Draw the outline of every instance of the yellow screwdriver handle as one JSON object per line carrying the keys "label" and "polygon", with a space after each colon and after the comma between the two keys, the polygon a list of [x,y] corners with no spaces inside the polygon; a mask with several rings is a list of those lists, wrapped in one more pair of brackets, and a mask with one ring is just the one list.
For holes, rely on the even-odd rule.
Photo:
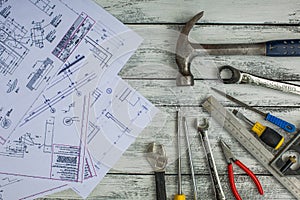
{"label": "yellow screwdriver handle", "polygon": [[264,126],[258,122],[256,122],[253,126],[251,130],[255,132],[262,141],[269,146],[275,149],[275,150],[279,149],[282,145],[284,141],[284,137],[282,136],[277,132],[269,127]]}
{"label": "yellow screwdriver handle", "polygon": [[181,194],[177,194],[174,196],[174,200],[185,200],[185,198],[186,200],[185,195]]}
{"label": "yellow screwdriver handle", "polygon": [[267,127],[263,125],[258,122],[256,122],[253,126],[251,130],[255,132],[258,136],[259,137],[262,135],[266,128]]}

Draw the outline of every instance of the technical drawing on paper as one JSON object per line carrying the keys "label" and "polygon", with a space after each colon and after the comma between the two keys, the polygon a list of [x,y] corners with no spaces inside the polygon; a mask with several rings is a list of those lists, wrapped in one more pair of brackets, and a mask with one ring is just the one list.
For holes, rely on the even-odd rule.
{"label": "technical drawing on paper", "polygon": [[0,7],[2,7],[4,3],[5,3],[9,0],[0,0]]}
{"label": "technical drawing on paper", "polygon": [[[94,73],[88,73],[78,80],[74,80],[74,81],[67,75],[60,79],[59,82],[64,80],[69,82],[67,86],[65,86],[65,88],[58,90],[54,95],[50,97],[46,97],[44,92],[44,94],[42,95],[44,99],[39,106],[36,107],[30,111],[28,115],[24,118],[24,122],[20,125],[22,126],[45,111],[49,109],[52,113],[56,112],[56,108],[55,110],[54,105],[60,102],[75,92],[76,92],[80,97],[81,93],[79,89],[84,86],[91,81],[96,78],[96,74]],[[62,85],[57,85],[60,86]]]}
{"label": "technical drawing on paper", "polygon": [[[20,130],[27,132],[23,135],[15,140],[9,140],[5,145],[0,147],[0,160],[3,165],[1,165],[0,174],[4,173],[12,175],[16,175],[39,178],[72,182],[78,182],[83,180],[85,152],[86,152],[85,144],[85,140],[87,132],[89,111],[90,97],[85,92],[81,98],[83,102],[78,103],[78,112],[81,114],[80,117],[73,116],[65,121],[72,120],[71,122],[66,122],[70,124],[63,124],[63,120],[69,117],[71,113],[66,113],[62,115],[50,116],[46,113],[39,118],[36,119],[30,126],[24,127]],[[16,167],[10,168],[10,163],[15,163]],[[42,162],[37,165],[36,161],[38,159]],[[63,106],[62,104],[58,110],[62,113],[61,109]],[[42,119],[44,119],[44,123],[40,123]],[[72,100],[71,96],[68,100]],[[32,133],[28,131],[32,129]],[[35,163],[34,167],[31,163]]]}
{"label": "technical drawing on paper", "polygon": [[4,75],[10,74],[12,75],[13,73],[28,53],[29,49],[23,45],[24,41],[23,40],[28,31],[22,26],[20,25],[12,19],[8,17],[4,22],[0,22],[0,73]]}
{"label": "technical drawing on paper", "polygon": [[116,32],[106,25],[105,24],[105,23],[100,20],[99,20],[95,26],[95,29],[100,30],[97,32],[101,35],[100,36],[95,42],[99,44],[101,42],[103,42],[109,40],[109,41],[112,45],[114,50],[121,48],[125,43],[125,39],[120,35],[122,34],[117,34]]}
{"label": "technical drawing on paper", "polygon": [[[111,70],[108,77],[116,75],[140,43],[142,39],[102,9],[96,10],[92,8],[97,4],[87,1],[78,1],[74,4],[72,0],[29,0],[20,2],[16,0],[10,0],[0,8],[0,70],[2,81],[0,85],[3,97],[0,103],[0,118],[1,138],[8,141],[0,150],[1,169],[0,173],[12,174],[31,177],[72,182],[82,181],[85,147],[84,145],[88,124],[93,125],[88,120],[88,115],[91,104],[86,95],[87,89],[92,81],[97,79],[97,73]],[[129,126],[128,122],[112,110],[108,109],[105,115],[101,116],[109,123],[119,130],[124,129],[124,135],[135,133],[133,127]],[[114,87],[107,87],[94,92],[89,98],[96,103],[105,95],[113,95]],[[97,61],[97,65],[93,65],[93,70],[84,70],[87,63],[87,57],[91,52]],[[95,138],[101,131],[101,126],[93,121],[94,132]],[[119,36],[129,32],[128,37]],[[76,109],[81,110],[78,114],[74,113]],[[22,105],[18,102],[22,98]],[[24,126],[19,126],[19,121]],[[77,138],[79,132],[81,137]],[[11,168],[12,165],[17,167]]]}
{"label": "technical drawing on paper", "polygon": [[[10,13],[11,6],[10,5],[4,8],[0,11],[0,15],[4,17],[5,18],[7,18],[11,12]],[[1,8],[2,6],[3,5],[0,6]]]}
{"label": "technical drawing on paper", "polygon": [[71,109],[75,107],[75,102],[70,103],[67,107],[68,108],[61,110],[64,112],[62,113],[67,113],[71,111]]}
{"label": "technical drawing on paper", "polygon": [[42,11],[46,14],[50,16],[53,14],[53,11],[55,7],[55,5],[51,4],[51,1],[49,0],[29,0],[29,1]]}
{"label": "technical drawing on paper", "polygon": [[90,121],[89,122],[89,129],[87,137],[88,139],[87,143],[90,143],[97,134],[99,134],[100,128],[100,127]]}
{"label": "technical drawing on paper", "polygon": [[53,63],[53,62],[50,58],[46,58],[46,59],[42,61],[38,61],[34,64],[33,68],[37,68],[35,72],[31,73],[28,78],[29,80],[29,81],[26,86],[28,89],[33,90],[37,90],[40,86],[44,80],[44,83],[48,83],[51,78],[50,75],[48,78],[48,75],[53,68],[54,68]]}
{"label": "technical drawing on paper", "polygon": [[15,81],[9,80],[9,82],[7,84],[8,88],[6,92],[9,93],[10,93],[15,90],[16,93],[18,92],[18,88],[16,91],[15,89],[17,88],[18,83],[18,79],[13,80]]}
{"label": "technical drawing on paper", "polygon": [[[132,88],[129,85],[122,82],[118,76],[113,81],[116,83],[109,83],[106,85],[102,83],[93,91],[92,95],[95,99],[91,102],[93,103],[96,114],[96,123],[91,123],[95,128],[98,123],[103,130],[105,126],[112,128],[114,124],[114,126],[118,132],[128,135],[132,137],[136,137],[135,132],[137,132],[152,120],[153,105]],[[90,135],[94,137],[95,134],[88,134]],[[104,93],[101,91],[107,91]],[[96,128],[91,129],[93,130]]]}
{"label": "technical drawing on paper", "polygon": [[88,33],[95,23],[95,21],[87,15],[85,13],[81,13],[81,14],[73,24],[52,52],[53,56],[54,55],[62,61],[65,62],[72,53],[76,48],[84,37]]}
{"label": "technical drawing on paper", "polygon": [[[39,48],[43,48],[44,46],[44,40],[46,40],[51,43],[53,42],[56,37],[56,31],[54,30],[50,30],[46,35],[44,27],[43,28],[42,23],[45,21],[43,20],[40,22],[32,22],[33,26],[31,29],[31,41],[32,41],[31,45],[34,45]],[[57,27],[59,23],[58,24],[55,20],[53,23],[57,23],[53,25],[55,26],[53,27]],[[52,21],[50,22],[52,23]]]}
{"label": "technical drawing on paper", "polygon": [[[83,55],[76,55],[73,61],[66,63],[62,69],[58,72],[58,76],[50,83],[49,87],[47,87],[46,92],[42,95],[44,99],[38,107],[32,109],[26,116],[21,124],[21,126],[37,116],[43,112],[49,109],[53,114],[55,111],[54,105],[58,103],[65,99],[66,97],[75,93],[80,96],[80,89],[93,80],[98,76],[97,73],[100,73],[99,69],[92,69],[97,70],[96,72],[92,71],[91,72],[87,71],[79,77],[77,75],[88,63],[84,60],[85,56]],[[112,56],[112,54],[105,50],[100,46],[96,44],[90,38],[85,40],[88,45],[89,49],[92,49],[93,54],[97,61],[97,68],[104,69]],[[96,96],[98,91],[94,91],[93,96]],[[52,91],[50,96],[48,96],[48,91]]]}
{"label": "technical drawing on paper", "polygon": [[98,88],[97,88],[93,90],[92,95],[92,96],[94,99],[92,102],[91,107],[93,107],[94,103],[101,97],[102,93],[102,91]]}
{"label": "technical drawing on paper", "polygon": [[50,117],[52,118],[47,119],[45,125],[45,133],[43,147],[43,152],[47,153],[51,153],[52,151],[53,142],[54,132],[54,122],[55,118],[54,117]]}
{"label": "technical drawing on paper", "polygon": [[106,112],[105,117],[108,117],[106,118],[110,119],[120,128],[122,132],[125,132],[130,133],[130,129],[123,123],[117,119],[114,115],[109,112]]}
{"label": "technical drawing on paper", "polygon": [[107,167],[112,167],[125,150],[135,139],[145,126],[149,124],[154,116],[159,111],[152,104],[131,87],[118,77],[116,77],[109,82],[100,82],[97,87],[97,91],[103,91],[100,96],[96,95],[93,108],[96,115],[95,120],[89,122],[88,146],[92,154],[97,162],[102,164]]}
{"label": "technical drawing on paper", "polygon": [[0,189],[7,186],[21,181],[22,179],[10,176],[6,176],[8,177],[1,178],[0,183]]}
{"label": "technical drawing on paper", "polygon": [[71,126],[74,122],[79,121],[79,117],[75,117],[77,116],[73,117],[65,117],[63,120],[63,124],[66,126]]}
{"label": "technical drawing on paper", "polygon": [[29,153],[29,148],[34,146],[39,148],[41,145],[41,141],[40,143],[41,137],[36,135],[35,136],[30,133],[27,133],[17,139],[7,143],[0,151],[0,156],[16,157],[20,158],[24,158],[25,154],[25,153]]}
{"label": "technical drawing on paper", "polygon": [[32,29],[31,27],[31,33],[32,45],[33,43],[36,47],[43,48],[44,46],[43,39],[44,41],[44,31],[42,27],[42,23],[45,21],[43,20],[40,22],[32,22],[33,26],[34,25]]}

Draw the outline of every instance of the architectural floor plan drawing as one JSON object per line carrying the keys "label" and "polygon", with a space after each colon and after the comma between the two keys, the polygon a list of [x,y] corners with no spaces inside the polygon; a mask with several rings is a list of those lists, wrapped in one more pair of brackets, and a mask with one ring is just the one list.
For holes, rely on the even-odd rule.
{"label": "architectural floor plan drawing", "polygon": [[[85,59],[88,54],[92,52],[99,60],[99,64],[104,68],[110,66],[110,63],[118,62],[118,66],[122,67],[126,60],[119,59],[125,54],[132,54],[142,40],[136,34],[92,2],[88,1],[79,0],[75,2],[67,0],[32,1],[28,0],[20,2],[15,0],[9,0],[1,4],[0,11],[0,76],[1,82],[0,89],[0,93],[2,97],[0,101],[0,143],[4,144],[10,136],[14,133],[32,103],[38,99],[42,92],[51,82],[54,79],[59,82],[63,79],[68,79],[70,75],[76,69],[75,64]],[[62,99],[72,91],[83,86],[92,77],[88,77],[75,83],[74,80],[70,80],[71,88],[66,89],[67,85],[62,84],[61,92],[56,97],[52,97],[45,96],[43,106],[41,105],[38,110],[34,110],[28,121],[49,107],[53,113],[56,110],[52,106]],[[22,105],[18,101],[18,99],[23,99]],[[113,26],[108,23],[114,21]],[[95,6],[100,9],[95,10]]]}

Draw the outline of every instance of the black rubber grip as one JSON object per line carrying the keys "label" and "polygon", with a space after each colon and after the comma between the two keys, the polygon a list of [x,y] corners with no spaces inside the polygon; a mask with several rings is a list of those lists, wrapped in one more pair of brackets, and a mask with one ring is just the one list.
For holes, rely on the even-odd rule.
{"label": "black rubber grip", "polygon": [[165,182],[165,172],[163,171],[161,172],[155,172],[155,176],[156,188],[156,192],[157,200],[165,200],[167,199],[166,195]]}
{"label": "black rubber grip", "polygon": [[260,138],[264,143],[273,148],[279,147],[278,148],[281,146],[278,146],[283,138],[283,136],[282,136],[274,130],[268,127],[267,127],[260,137]]}
{"label": "black rubber grip", "polygon": [[288,40],[278,40],[270,41],[266,42],[266,56],[300,56],[300,39],[290,39]]}

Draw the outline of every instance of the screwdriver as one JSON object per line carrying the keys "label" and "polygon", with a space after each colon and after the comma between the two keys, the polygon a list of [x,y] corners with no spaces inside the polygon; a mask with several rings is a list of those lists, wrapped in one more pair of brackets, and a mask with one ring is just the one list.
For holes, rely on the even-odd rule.
{"label": "screwdriver", "polygon": [[186,139],[187,146],[189,158],[189,161],[191,172],[193,184],[193,192],[194,200],[197,200],[197,189],[195,175],[193,164],[192,154],[190,142],[189,135],[188,127],[186,118],[184,117],[183,116],[184,127]]}
{"label": "screwdriver", "polygon": [[178,138],[177,142],[178,148],[178,191],[176,195],[174,196],[174,200],[184,200],[186,199],[184,194],[182,192],[182,187],[181,170],[181,153],[180,136],[180,124],[179,115],[179,111],[176,112],[177,124],[177,134]]}
{"label": "screwdriver", "polygon": [[231,96],[223,92],[211,87],[211,89],[223,96],[236,103],[261,115],[265,118],[265,120],[270,122],[281,128],[286,131],[290,133],[295,132],[296,128],[293,124],[287,122],[277,117],[272,115],[269,113],[265,113],[254,108],[246,104]]}
{"label": "screwdriver", "polygon": [[240,112],[236,110],[234,110],[232,111],[234,115],[248,123],[248,124],[252,126],[251,130],[256,133],[259,138],[267,145],[275,149],[275,150],[279,149],[282,145],[284,141],[284,137],[282,136],[277,132],[273,129],[269,127],[265,126],[258,122],[253,123],[252,121],[247,118]]}

